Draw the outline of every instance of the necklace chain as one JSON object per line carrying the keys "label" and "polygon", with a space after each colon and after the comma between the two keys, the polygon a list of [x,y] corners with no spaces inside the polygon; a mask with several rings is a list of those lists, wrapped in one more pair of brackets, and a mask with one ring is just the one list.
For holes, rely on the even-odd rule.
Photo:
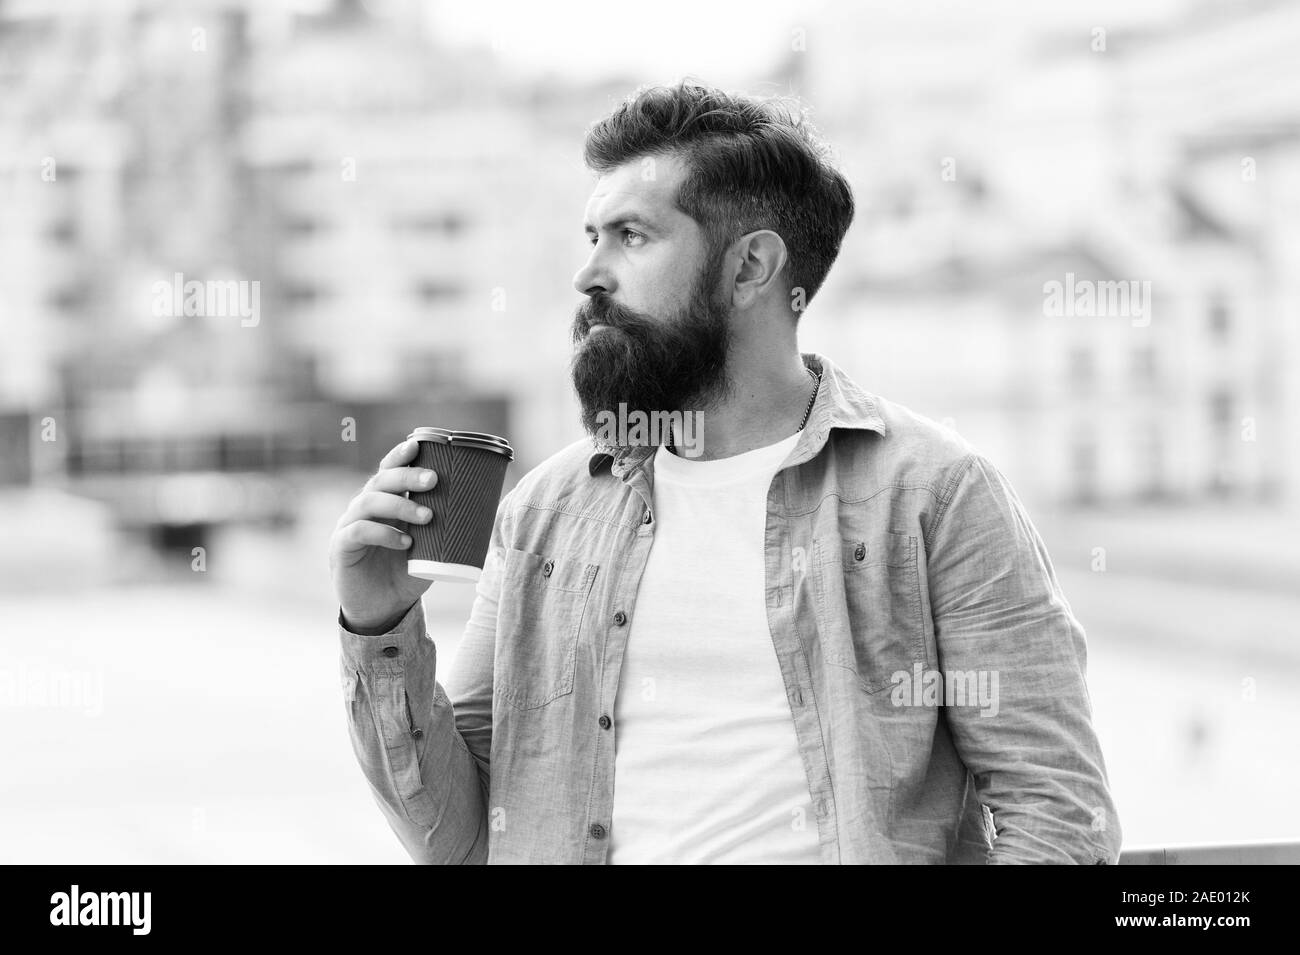
{"label": "necklace chain", "polygon": [[[805,369],[814,380],[814,387],[805,410],[804,414],[797,431],[802,431],[806,425],[809,418],[818,393],[822,376],[820,373],[815,373],[809,368],[805,367]],[[675,446],[670,437],[666,445],[668,450],[675,452]]]}

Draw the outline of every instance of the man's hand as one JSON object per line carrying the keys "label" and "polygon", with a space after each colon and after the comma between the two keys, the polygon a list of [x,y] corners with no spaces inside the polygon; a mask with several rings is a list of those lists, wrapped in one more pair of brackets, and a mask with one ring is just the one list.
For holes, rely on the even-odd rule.
{"label": "man's hand", "polygon": [[398,445],[382,459],[379,469],[349,504],[338,523],[330,541],[329,556],[332,579],[345,624],[351,628],[374,629],[386,624],[394,625],[431,585],[429,581],[407,575],[407,552],[412,540],[403,530],[403,523],[428,523],[432,513],[404,496],[405,491],[428,491],[438,481],[435,472],[407,466],[417,455],[418,442],[411,440]]}

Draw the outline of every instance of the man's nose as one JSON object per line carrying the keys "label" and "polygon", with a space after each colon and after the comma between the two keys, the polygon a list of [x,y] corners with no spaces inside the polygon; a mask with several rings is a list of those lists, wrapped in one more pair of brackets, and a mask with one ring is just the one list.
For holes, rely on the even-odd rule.
{"label": "man's nose", "polygon": [[605,265],[599,245],[592,248],[591,253],[585,264],[578,270],[573,279],[573,286],[578,292],[589,296],[601,291],[612,294],[615,290],[615,283],[612,275]]}

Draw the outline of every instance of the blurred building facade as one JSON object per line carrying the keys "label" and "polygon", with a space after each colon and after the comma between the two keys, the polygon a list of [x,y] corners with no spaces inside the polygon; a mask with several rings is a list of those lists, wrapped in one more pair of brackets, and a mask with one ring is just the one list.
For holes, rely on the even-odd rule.
{"label": "blurred building facade", "polygon": [[[579,163],[582,131],[634,82],[573,85],[516,75],[491,50],[442,47],[414,4],[382,14],[345,0],[306,13],[253,0],[213,0],[188,7],[134,0],[70,8],[0,1],[0,321],[0,433],[8,449],[0,479],[21,482],[133,468],[231,470],[339,464],[365,470],[412,425],[434,422],[508,432],[520,453],[517,474],[581,433],[567,375],[573,275],[585,254],[579,219],[591,183]],[[1258,2],[1197,11],[1177,28],[1133,34],[1064,28],[1046,13],[974,45],[964,13],[910,35],[884,13],[836,6],[808,24],[808,48],[774,64],[775,74],[807,99],[855,185],[861,211],[834,271],[802,327],[804,347],[827,351],[865,385],[954,427],[994,456],[1029,496],[1085,504],[1242,498],[1300,506],[1300,314],[1300,161],[1300,72],[1290,51],[1300,39],[1300,10]],[[261,316],[157,314],[155,286],[174,279],[257,284]],[[1147,314],[1046,315],[1048,282],[1149,284]],[[42,441],[48,418],[68,440]]]}
{"label": "blurred building facade", "polygon": [[[891,21],[877,9],[853,16],[840,9],[818,28],[804,89],[858,188],[861,212],[826,291],[807,318],[807,335],[843,351],[847,364],[874,388],[955,427],[988,451],[1035,497],[1079,504],[1245,500],[1300,508],[1300,276],[1296,271],[1300,215],[1300,63],[1290,52],[1300,40],[1300,8],[1268,2],[1193,6],[1177,25],[1156,30],[1111,32],[1067,11],[1015,9],[1013,22],[989,25],[986,10],[948,10],[944,21]],[[1048,314],[1049,283],[1149,286],[1148,313]]]}
{"label": "blurred building facade", "polygon": [[[587,181],[581,167],[582,98],[601,94],[516,78],[487,50],[448,50],[431,37],[418,4],[376,14],[347,0],[308,13],[247,0],[220,0],[184,6],[145,0],[76,7],[0,2],[0,174],[6,207],[0,232],[0,306],[6,342],[0,352],[0,429],[8,447],[0,480],[56,482],[90,476],[98,494],[121,478],[114,505],[139,497],[142,476],[207,469],[217,472],[339,465],[367,470],[413,426],[430,423],[510,434],[523,470],[581,432],[564,369]],[[255,317],[231,307],[198,316],[159,304],[159,284],[182,290],[189,282],[237,288],[260,309]],[[552,240],[539,223],[570,225],[572,249]]]}

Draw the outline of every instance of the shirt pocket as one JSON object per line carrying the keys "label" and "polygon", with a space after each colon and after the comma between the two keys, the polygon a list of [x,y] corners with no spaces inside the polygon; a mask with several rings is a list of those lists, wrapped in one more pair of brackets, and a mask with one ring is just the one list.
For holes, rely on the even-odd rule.
{"label": "shirt pocket", "polygon": [[498,615],[498,630],[494,664],[494,685],[499,696],[517,709],[536,709],[573,692],[578,640],[599,565],[556,554],[538,554],[507,547],[503,567],[503,590]]}
{"label": "shirt pocket", "polygon": [[823,644],[827,661],[856,670],[862,689],[871,694],[893,685],[895,673],[904,672],[911,676],[914,665],[927,660],[917,550],[917,537],[888,531],[862,540],[817,540],[818,611],[829,638]]}

